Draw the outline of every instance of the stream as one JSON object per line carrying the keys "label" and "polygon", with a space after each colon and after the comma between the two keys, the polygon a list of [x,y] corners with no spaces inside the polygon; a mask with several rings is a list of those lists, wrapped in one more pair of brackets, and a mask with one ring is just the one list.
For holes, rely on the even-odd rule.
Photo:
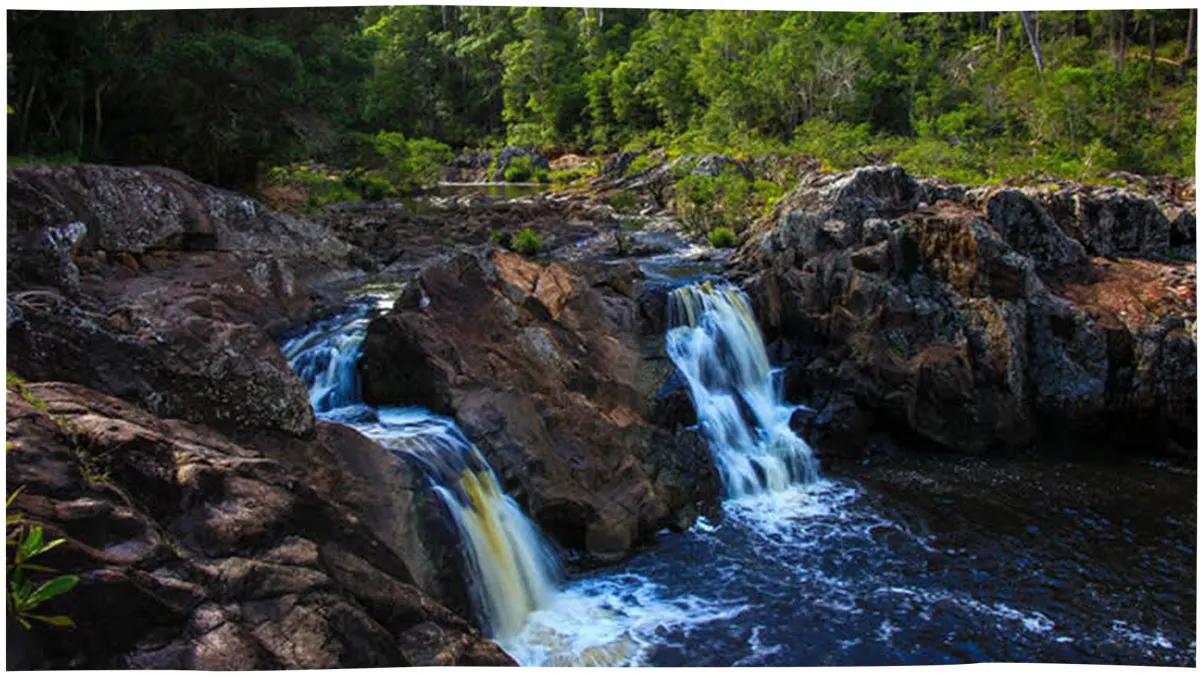
{"label": "stream", "polygon": [[[1141,463],[1005,460],[931,455],[819,466],[806,445],[786,428],[790,406],[779,400],[752,316],[738,305],[738,292],[707,284],[672,298],[677,334],[667,334],[673,357],[688,376],[699,416],[727,481],[736,476],[718,521],[701,520],[685,533],[661,532],[655,543],[621,563],[600,569],[559,571],[555,553],[510,499],[494,487],[486,504],[460,481],[493,480],[490,468],[452,422],[415,409],[369,409],[357,401],[354,364],[369,315],[388,307],[395,293],[364,293],[352,311],[288,342],[284,351],[309,384],[317,414],[357,427],[397,451],[411,452],[395,439],[413,437],[413,421],[455,439],[449,446],[467,469],[438,474],[453,508],[496,524],[517,523],[520,533],[501,542],[493,529],[482,535],[462,529],[475,569],[480,623],[521,665],[750,666],[945,664],[991,661],[1195,666],[1195,586],[1196,477],[1193,471]],[[488,548],[530,555],[518,565],[486,570]],[[522,602],[520,615],[485,609],[507,594]],[[483,590],[491,576],[523,580],[529,586]]]}

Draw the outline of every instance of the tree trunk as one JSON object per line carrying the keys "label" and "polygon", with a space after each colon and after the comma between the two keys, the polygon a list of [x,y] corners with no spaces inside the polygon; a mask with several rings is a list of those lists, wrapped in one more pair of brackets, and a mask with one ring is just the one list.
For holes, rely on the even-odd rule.
{"label": "tree trunk", "polygon": [[1194,8],[1189,11],[1189,21],[1185,54],[1180,65],[1181,75],[1186,79],[1188,64],[1195,52],[1197,10]]}
{"label": "tree trunk", "polygon": [[1024,24],[1039,71],[1044,71],[1044,64],[1039,45],[1038,37],[1028,12],[1021,11],[1020,15]]}
{"label": "tree trunk", "polygon": [[1123,69],[1127,54],[1127,32],[1126,28],[1128,19],[1128,12],[1123,10],[1119,12],[1120,16],[1119,29],[1119,50],[1117,64],[1117,69],[1118,73],[1123,72]]}
{"label": "tree trunk", "polygon": [[1003,39],[1004,15],[1002,14],[997,18],[996,37],[996,47],[998,55],[1003,53]]}
{"label": "tree trunk", "polygon": [[1149,68],[1149,80],[1152,87],[1155,81],[1156,61],[1156,24],[1155,19],[1152,14],[1149,21],[1149,55],[1150,59]]}
{"label": "tree trunk", "polygon": [[100,139],[103,121],[102,114],[102,95],[109,85],[109,81],[106,80],[96,88],[94,93],[95,123],[93,143],[93,154],[98,156],[100,147]]}

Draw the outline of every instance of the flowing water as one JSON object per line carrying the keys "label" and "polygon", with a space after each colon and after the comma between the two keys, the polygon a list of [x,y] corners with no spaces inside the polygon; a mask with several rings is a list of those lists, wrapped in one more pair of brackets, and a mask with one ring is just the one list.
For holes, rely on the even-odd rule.
{"label": "flowing water", "polygon": [[733,286],[706,284],[678,287],[669,297],[668,332],[666,338],[668,355],[687,381],[700,424],[715,455],[726,492],[734,497],[770,490],[781,490],[793,484],[815,481],[818,471],[810,447],[792,431],[788,423],[796,407],[782,403],[782,381],[771,369],[762,338],[745,295]]}
{"label": "flowing water", "polygon": [[[1082,662],[1195,665],[1195,475],[1142,468],[944,459],[907,460],[894,467],[849,467],[854,476],[821,477],[809,447],[787,424],[795,407],[785,404],[747,300],[739,290],[716,282],[679,287],[670,295],[667,352],[688,383],[700,425],[710,443],[728,494],[721,523],[703,522],[686,533],[660,533],[658,544],[616,568],[577,574],[546,608],[533,613],[521,635],[501,642],[523,665],[775,666],[929,664],[983,661]],[[1123,491],[1129,499],[1112,502],[1111,495]]]}
{"label": "flowing water", "polygon": [[357,402],[352,364],[370,312],[366,307],[320,326],[286,346],[289,358],[308,383],[321,416],[351,424],[397,451],[423,459],[464,534],[480,613],[500,644],[523,665],[777,666],[931,664],[988,661],[1099,663],[1195,666],[1196,508],[1195,471],[1147,465],[929,457],[900,457],[868,465],[831,463],[819,473],[809,447],[786,426],[793,407],[780,400],[778,383],[743,294],[726,285],[708,284],[679,288],[671,297],[667,349],[687,381],[728,490],[721,519],[680,533],[662,532],[654,545],[616,566],[573,573],[555,590],[556,565],[536,530],[497,486],[482,457],[451,421],[412,409],[373,410]]}
{"label": "flowing water", "polygon": [[379,310],[389,308],[396,297],[393,293],[363,298],[347,314],[319,323],[304,335],[287,342],[282,349],[291,366],[308,385],[314,411],[323,418],[352,426],[392,451],[415,459],[436,493],[453,518],[462,538],[470,593],[480,624],[489,635],[499,638],[518,634],[530,613],[548,604],[560,572],[555,553],[513,499],[504,494],[486,460],[453,421],[419,408],[373,408],[362,403],[357,364],[369,322]]}

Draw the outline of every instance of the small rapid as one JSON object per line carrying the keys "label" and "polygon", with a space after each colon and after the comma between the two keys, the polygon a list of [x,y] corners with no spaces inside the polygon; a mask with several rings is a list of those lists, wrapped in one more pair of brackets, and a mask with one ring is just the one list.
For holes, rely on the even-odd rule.
{"label": "small rapid", "polygon": [[726,492],[732,497],[786,489],[789,485],[813,482],[818,477],[818,465],[809,446],[791,430],[789,423],[795,408],[782,402],[781,383],[770,365],[762,339],[745,295],[732,285],[705,283],[679,287],[669,295],[667,345],[670,358],[686,379],[700,424],[715,455]]}
{"label": "small rapid", "polygon": [[390,450],[413,459],[453,519],[462,539],[469,591],[479,622],[487,635],[500,639],[518,634],[531,613],[549,604],[561,572],[555,552],[514,500],[504,493],[487,461],[452,420],[415,407],[373,407],[363,404],[357,366],[369,322],[379,310],[390,307],[395,295],[363,297],[348,313],[316,324],[310,331],[285,343],[282,350],[293,369],[308,386],[313,410],[321,418],[352,426]]}

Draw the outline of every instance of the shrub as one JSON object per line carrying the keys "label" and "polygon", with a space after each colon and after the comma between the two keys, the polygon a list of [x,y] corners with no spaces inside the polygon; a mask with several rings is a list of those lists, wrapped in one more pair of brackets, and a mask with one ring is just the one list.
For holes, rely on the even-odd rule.
{"label": "shrub", "polygon": [[732,248],[736,246],[737,240],[736,236],[731,229],[723,227],[717,227],[709,233],[708,238],[711,245],[716,248]]}
{"label": "shrub", "polygon": [[435,140],[426,138],[406,139],[402,133],[381,131],[375,135],[375,150],[385,164],[384,175],[389,182],[403,192],[409,193],[436,185],[441,175],[442,165],[454,158],[454,154],[448,146]]}
{"label": "shrub", "polygon": [[637,199],[632,193],[622,192],[609,198],[608,203],[613,209],[620,213],[627,214],[631,214],[636,210],[637,204]]}
{"label": "shrub", "polygon": [[506,182],[523,182],[528,180],[534,175],[534,171],[531,158],[527,154],[513,157],[504,172],[504,177]]}
{"label": "shrub", "polygon": [[533,171],[533,177],[534,182],[544,184],[550,183],[550,173],[545,169],[540,168]]}
{"label": "shrub", "polygon": [[513,250],[523,255],[532,257],[537,255],[541,246],[540,238],[529,228],[525,228],[517,236],[513,242]]}
{"label": "shrub", "polygon": [[633,176],[643,172],[662,163],[661,158],[657,158],[648,152],[637,156],[630,163],[626,171],[626,175]]}

